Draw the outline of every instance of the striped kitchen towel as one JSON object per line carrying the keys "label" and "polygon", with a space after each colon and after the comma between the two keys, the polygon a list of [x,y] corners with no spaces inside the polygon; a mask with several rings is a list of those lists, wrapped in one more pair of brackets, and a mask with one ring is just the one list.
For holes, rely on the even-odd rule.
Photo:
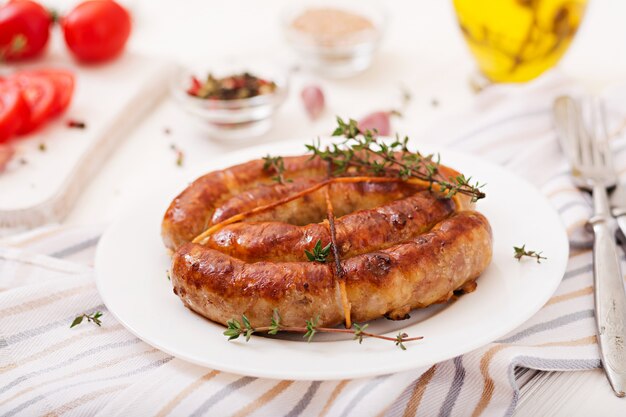
{"label": "striped kitchen towel", "polygon": [[[547,195],[567,226],[572,250],[565,277],[554,295],[533,318],[501,339],[465,355],[426,368],[373,378],[330,382],[271,380],[234,375],[196,366],[174,358],[137,339],[114,319],[102,302],[95,287],[91,263],[101,228],[75,229],[53,227],[5,240],[0,251],[0,416],[269,416],[511,416],[518,400],[519,388],[515,375],[516,368],[570,371],[600,367],[595,335],[590,244],[591,238],[582,227],[592,211],[588,197],[574,188],[557,144],[551,121],[551,99],[569,85],[551,80],[520,88],[496,87],[478,97],[475,106],[438,129],[437,137],[453,146],[499,162],[530,179]],[[613,129],[616,163],[626,174],[626,142],[620,138],[621,120],[626,120],[618,99],[608,103],[616,124]],[[77,313],[103,311],[102,328],[89,323],[69,328]]]}

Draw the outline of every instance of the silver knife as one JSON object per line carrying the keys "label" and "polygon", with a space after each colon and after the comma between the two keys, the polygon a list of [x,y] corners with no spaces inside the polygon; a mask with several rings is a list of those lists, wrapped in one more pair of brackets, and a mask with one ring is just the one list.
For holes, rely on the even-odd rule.
{"label": "silver knife", "polygon": [[[626,293],[615,238],[616,229],[608,200],[607,189],[616,183],[616,175],[612,163],[612,156],[608,144],[605,126],[600,105],[595,101],[586,106],[584,115],[578,103],[569,96],[556,98],[554,105],[554,115],[561,145],[572,165],[572,176],[578,187],[592,191],[594,206],[594,214],[589,221],[594,233],[593,259],[595,314],[601,358],[606,375],[616,395],[622,397],[626,395]],[[588,123],[584,123],[584,116],[588,116]]]}

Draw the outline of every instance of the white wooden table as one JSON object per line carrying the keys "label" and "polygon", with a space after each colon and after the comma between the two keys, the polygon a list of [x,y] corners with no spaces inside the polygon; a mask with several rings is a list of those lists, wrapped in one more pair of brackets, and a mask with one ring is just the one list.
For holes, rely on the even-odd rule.
{"label": "white wooden table", "polygon": [[[336,114],[357,117],[372,110],[392,108],[400,103],[400,83],[414,90],[414,97],[402,120],[398,120],[395,126],[399,131],[416,134],[454,111],[471,103],[473,96],[467,80],[474,66],[457,27],[450,0],[395,0],[385,3],[389,10],[391,20],[380,55],[371,71],[352,79],[341,81],[317,81],[325,88],[330,107],[320,121],[312,123],[307,120],[295,93],[285,106],[273,132],[254,143],[326,134],[333,125],[332,115]],[[135,24],[130,50],[184,62],[209,62],[229,56],[250,54],[283,61],[286,49],[277,16],[289,0],[244,1],[168,0],[130,0],[125,2],[134,12]],[[240,145],[219,145],[209,141],[167,100],[136,128],[87,189],[65,223],[74,225],[107,222],[113,218],[128,197],[163,172],[183,177],[188,170],[223,152],[237,149]],[[560,65],[562,71],[591,88],[603,88],[612,84],[626,82],[626,3],[622,0],[592,0],[576,42]],[[614,397],[602,372],[597,371],[566,373],[525,372],[521,400],[515,416],[626,416],[626,400]],[[185,165],[181,168],[175,165],[176,156],[169,147],[173,142],[186,153]],[[62,10],[73,1],[58,0],[49,2]],[[439,106],[431,106],[432,99],[437,99]]]}

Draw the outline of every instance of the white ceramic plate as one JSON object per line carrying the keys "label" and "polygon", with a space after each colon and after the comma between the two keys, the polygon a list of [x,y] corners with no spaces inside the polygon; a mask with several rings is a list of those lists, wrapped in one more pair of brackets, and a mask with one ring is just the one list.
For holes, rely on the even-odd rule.
{"label": "white ceramic plate", "polygon": [[[225,328],[189,311],[174,294],[166,275],[170,259],[160,240],[160,222],[168,204],[187,184],[178,182],[163,185],[157,178],[158,187],[150,193],[137,199],[111,226],[100,241],[96,258],[97,283],[101,295],[110,312],[129,330],[148,343],[168,353],[191,362],[224,371],[260,377],[296,380],[324,380],[363,377],[391,373],[430,365],[465,353],[488,343],[510,332],[529,318],[548,300],[558,285],[564,272],[568,255],[568,241],[560,218],[544,197],[529,183],[500,167],[480,159],[448,150],[426,149],[440,152],[443,163],[486,183],[487,198],[479,202],[478,208],[490,220],[494,235],[494,260],[478,281],[478,290],[451,303],[413,312],[410,320],[394,322],[383,319],[370,323],[370,330],[395,336],[400,329],[412,336],[423,335],[423,341],[406,343],[407,351],[402,351],[387,341],[367,339],[360,345],[353,340],[337,339],[324,335],[307,344],[298,336],[278,338],[255,336],[247,343],[241,339],[229,342],[222,334]],[[251,148],[212,160],[206,165],[212,170],[261,157],[269,151],[265,148]],[[548,259],[539,264],[530,259],[520,263],[513,258],[513,246],[526,243],[528,248],[542,251]],[[272,146],[272,155],[301,154],[303,141],[293,141]]]}

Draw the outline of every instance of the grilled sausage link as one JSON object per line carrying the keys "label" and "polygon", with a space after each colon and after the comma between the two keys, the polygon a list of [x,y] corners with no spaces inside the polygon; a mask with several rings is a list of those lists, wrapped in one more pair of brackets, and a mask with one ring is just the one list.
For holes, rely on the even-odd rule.
{"label": "grilled sausage link", "polygon": [[[207,174],[197,179],[173,200],[166,212],[162,224],[162,236],[165,246],[173,251],[185,243],[191,241],[209,227],[235,215],[264,204],[273,202],[320,182],[327,174],[327,164],[320,159],[312,159],[308,156],[284,157],[285,177],[289,182],[278,184],[272,180],[274,172],[263,169],[264,160],[256,160]],[[412,186],[401,182],[395,183],[365,183],[340,183],[331,185],[330,192],[336,216],[341,216],[357,210],[373,208],[391,201],[411,195],[423,188]],[[326,217],[326,207],[323,191],[320,190],[281,206],[276,210],[247,218],[245,222],[257,222],[271,221],[302,225],[319,222]],[[439,171],[442,178],[447,179],[456,177],[459,173],[441,164]],[[461,196],[456,200],[460,205],[459,209],[470,209],[472,205],[467,197]]]}
{"label": "grilled sausage link", "polygon": [[[172,282],[175,292],[190,309],[214,321],[224,324],[230,319],[245,313],[253,326],[267,326],[274,309],[278,309],[285,326],[299,326],[312,317],[319,315],[319,325],[330,326],[341,323],[344,318],[333,263],[301,262],[275,262],[271,261],[247,262],[199,244],[187,243],[174,254],[172,268]],[[491,261],[492,251],[491,229],[485,217],[475,211],[463,211],[441,221],[428,232],[391,247],[357,255],[342,261],[346,274],[347,293],[352,307],[351,314],[354,321],[367,321],[387,314],[392,316],[404,311],[448,300],[455,290],[476,279]]]}
{"label": "grilled sausage link", "polygon": [[[372,248],[383,249],[427,231],[440,221],[454,213],[454,203],[448,199],[435,199],[429,191],[421,191],[411,196],[371,209],[357,211],[338,218],[335,222],[338,249],[342,259],[371,251]],[[280,222],[266,222],[236,223],[225,227],[209,237],[206,246],[247,262],[266,261],[284,262],[289,261],[307,261],[305,250],[311,250],[319,239],[325,247],[331,240],[328,220],[322,222],[301,226]]]}

